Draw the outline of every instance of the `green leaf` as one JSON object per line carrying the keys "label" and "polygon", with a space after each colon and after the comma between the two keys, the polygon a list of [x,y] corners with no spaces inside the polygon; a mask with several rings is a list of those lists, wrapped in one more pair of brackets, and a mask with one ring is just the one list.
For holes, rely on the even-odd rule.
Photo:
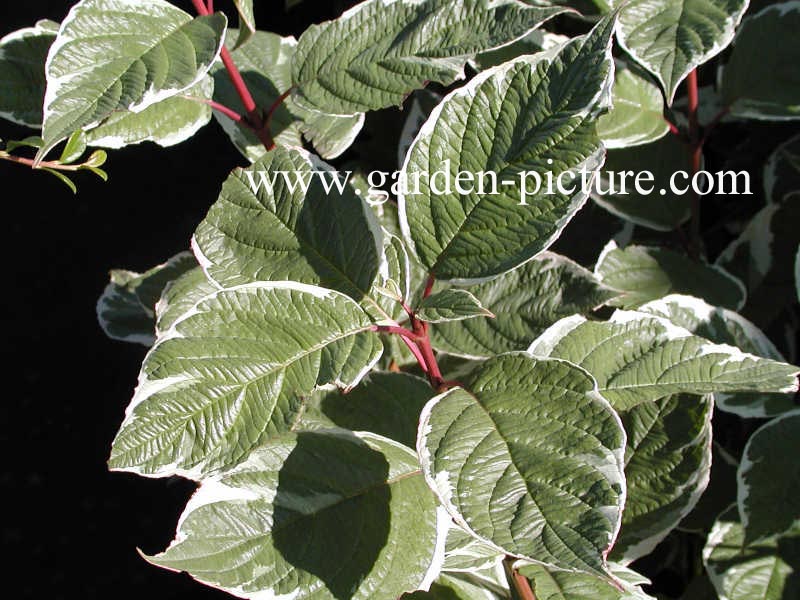
{"label": "green leaf", "polygon": [[[728,344],[754,355],[785,363],[785,359],[765,334],[752,323],[734,312],[726,309],[712,306],[697,298],[679,295],[671,295],[662,299],[648,303],[639,308],[639,311],[665,318],[694,334],[719,344]],[[719,409],[736,414],[744,418],[758,418],[771,417],[792,410],[795,406],[793,394],[716,394],[716,404]]]}
{"label": "green leaf", "polygon": [[721,600],[787,600],[800,597],[800,529],[779,538],[774,538],[743,548],[744,532],[734,506],[720,517],[709,536],[703,555],[708,574]]}
{"label": "green leaf", "polygon": [[[691,71],[714,57],[729,45],[748,5],[748,0],[631,0],[625,4],[620,16],[617,32],[619,43],[632,57],[658,79],[666,93],[667,103],[672,104],[678,86]],[[615,0],[614,5],[623,5],[619,0]]]}
{"label": "green leaf", "polygon": [[711,396],[674,395],[654,402],[640,404],[620,414],[627,436],[625,471],[627,486],[627,496],[620,534],[608,559],[626,564],[650,553],[682,520],[697,504],[709,481],[712,458],[711,447],[712,435],[711,420],[714,405]]}
{"label": "green leaf", "polygon": [[401,169],[409,149],[426,121],[437,105],[441,102],[442,96],[429,90],[423,89],[414,92],[410,98],[410,102],[405,103],[404,112],[406,115],[398,146],[398,165]]}
{"label": "green leaf", "polygon": [[234,48],[240,47],[249,41],[255,33],[256,29],[255,17],[254,13],[253,0],[233,0],[239,16],[239,30],[237,40]]}
{"label": "green leaf", "polygon": [[214,80],[206,75],[200,82],[176,96],[171,97],[151,105],[139,112],[125,111],[116,111],[99,125],[86,132],[88,144],[96,147],[119,148],[128,145],[151,141],[163,147],[173,146],[190,138],[210,121],[213,112],[207,101],[211,100],[214,88]]}
{"label": "green leaf", "polygon": [[[488,278],[520,266],[550,246],[570,219],[587,200],[581,183],[573,181],[574,193],[546,193],[546,188],[534,193],[534,178],[525,177],[528,195],[524,197],[521,172],[552,173],[554,178],[563,173],[593,172],[601,167],[604,151],[594,127],[594,116],[608,105],[613,69],[610,53],[613,20],[603,20],[587,37],[577,38],[565,46],[484,71],[437,106],[410,149],[403,170],[410,189],[399,197],[401,222],[422,264],[440,280],[473,281]],[[443,194],[441,179],[463,172],[474,174],[477,179],[459,191],[455,184]],[[493,173],[498,181],[495,195],[490,178],[477,177],[481,173]]]}
{"label": "green leaf", "polygon": [[369,431],[397,441],[407,446],[413,447],[415,443],[420,412],[425,404],[435,394],[426,380],[404,373],[372,372],[355,388],[347,393],[337,390],[322,390],[314,394],[309,403],[308,410],[319,412],[333,424],[342,428],[357,431]]}
{"label": "green leaf", "polygon": [[794,1],[772,5],[745,20],[737,34],[733,51],[720,76],[720,88],[724,103],[731,107],[731,112],[734,116],[762,120],[787,120],[800,118],[800,80],[797,76],[796,66],[800,60],[800,48],[794,43],[800,23],[800,2]]}
{"label": "green leaf", "polygon": [[50,50],[46,64],[47,89],[44,102],[43,147],[36,156],[40,161],[57,143],[79,129],[94,126],[119,110],[141,111],[157,102],[178,94],[200,81],[211,66],[220,50],[227,21],[221,13],[192,19],[190,15],[163,0],[121,3],[114,0],[81,0],[72,9],[62,24],[57,37]]}
{"label": "green leaf", "polygon": [[536,596],[536,600],[655,600],[650,596],[644,593],[637,583],[628,582],[626,578],[634,578],[634,581],[642,582],[642,578],[635,573],[617,565],[611,565],[613,575],[617,578],[620,589],[607,581],[591,575],[554,570],[545,566],[535,565],[526,565],[519,568],[519,572],[530,580],[532,590]]}
{"label": "green leaf", "polygon": [[[343,292],[358,300],[376,304],[368,294],[379,270],[382,251],[381,234],[370,209],[348,184],[341,194],[333,182],[333,168],[299,148],[288,149],[278,146],[246,170],[236,169],[225,182],[218,200],[195,232],[193,246],[200,262],[209,277],[224,287],[255,281],[277,281],[288,280],[323,286]],[[309,187],[304,192],[302,182],[291,189],[281,172],[293,183],[297,177]],[[324,174],[332,189],[327,193],[320,172]],[[258,193],[253,192],[253,185],[258,185]]]}
{"label": "green leaf", "polygon": [[795,226],[800,220],[800,191],[785,196],[780,204],[769,204],[756,214],[737,238],[718,257],[716,264],[738,277],[745,283],[748,291],[748,301],[741,314],[766,329],[780,314],[786,306],[795,304],[794,261],[795,252],[800,242],[800,230]]}
{"label": "green leaf", "polygon": [[[721,512],[730,506],[731,499],[736,497],[737,489],[736,475],[738,467],[738,461],[716,442],[712,442],[712,464],[709,485],[692,511],[680,524],[680,530],[701,534],[705,536],[709,533]],[[687,595],[685,600],[690,600],[694,596]],[[715,600],[713,594],[708,600]]]}
{"label": "green leaf", "polygon": [[394,599],[406,591],[428,586],[437,574],[441,545],[435,500],[427,490],[414,452],[394,442],[371,434],[332,431],[286,434],[256,449],[245,462],[225,472],[204,480],[181,516],[176,538],[166,551],[147,559],[152,563],[175,571],[186,571],[201,582],[239,596],[252,598],[339,599]]}
{"label": "green leaf", "polygon": [[615,297],[617,293],[601,284],[592,273],[567,258],[548,252],[544,252],[521,267],[469,289],[486,309],[494,314],[495,318],[442,323],[431,329],[431,340],[435,349],[467,358],[487,358],[504,352],[525,350],[538,335],[561,318],[578,313],[588,313]]}
{"label": "green leaf", "polygon": [[9,140],[5,142],[5,150],[8,152],[12,152],[17,149],[22,147],[39,149],[43,145],[43,141],[41,137],[37,136],[30,136],[20,140]]}
{"label": "green leaf", "polygon": [[178,474],[196,476],[240,462],[259,444],[292,428],[306,397],[318,385],[354,386],[379,359],[382,349],[378,336],[369,332],[372,323],[364,311],[348,297],[338,292],[292,282],[250,284],[214,292],[196,303],[159,338],[143,364],[137,389],[112,448],[110,468],[157,476]]}
{"label": "green leaf", "polygon": [[748,545],[771,536],[782,534],[800,522],[800,499],[797,494],[800,484],[800,466],[795,459],[800,451],[800,410],[795,410],[770,421],[757,430],[747,442],[737,475],[738,485],[738,508],[744,533],[744,544]]}
{"label": "green leaf", "polygon": [[764,167],[763,175],[765,195],[768,202],[780,202],[789,194],[800,189],[800,135],[796,135],[778,146],[768,159]]}
{"label": "green leaf", "polygon": [[53,21],[41,20],[32,27],[24,28],[8,34],[0,40],[0,117],[21,125],[40,128],[43,120],[42,111],[46,85],[45,72],[45,63],[50,46],[56,38],[59,25]]}
{"label": "green leaf", "polygon": [[467,290],[451,288],[435,293],[422,300],[418,309],[417,316],[420,320],[432,323],[439,323],[469,319],[477,317],[494,317],[493,313],[482,306],[480,300]]}
{"label": "green leaf", "polygon": [[515,1],[464,0],[457,2],[446,0],[367,0],[344,13],[338,19],[309,27],[300,37],[292,69],[298,102],[308,108],[341,115],[346,115],[400,105],[407,94],[431,81],[447,85],[464,76],[463,68],[468,58],[480,52],[503,46],[521,38],[555,15],[564,12],[565,8],[529,6]]}
{"label": "green leaf", "polygon": [[647,144],[665,136],[670,130],[664,115],[664,101],[660,90],[652,82],[622,61],[617,61],[614,84],[612,90],[613,107],[607,114],[600,117],[596,128],[606,148],[623,148]]}
{"label": "green leaf", "polygon": [[696,262],[679,253],[663,248],[640,246],[629,246],[622,250],[612,241],[606,246],[598,260],[595,272],[602,283],[625,294],[611,304],[625,308],[635,308],[645,303],[673,293],[680,293],[702,298],[710,304],[738,310],[744,305],[746,293],[743,283],[718,266]]}
{"label": "green leaf", "polygon": [[486,589],[485,582],[476,577],[472,577],[465,575],[459,576],[443,573],[431,586],[429,591],[418,591],[402,596],[400,600],[503,600],[508,597],[506,591],[501,595]]}
{"label": "green leaf", "polygon": [[[185,313],[192,308],[195,304],[219,289],[219,287],[209,280],[200,266],[195,266],[167,284],[162,293],[160,300],[155,304],[156,320],[156,336],[160,337]],[[196,259],[192,262],[196,265]]]}
{"label": "green leaf", "polygon": [[716,392],[795,392],[798,388],[798,367],[748,354],[732,346],[711,343],[664,319],[638,312],[617,310],[609,322],[592,322],[578,315],[561,320],[546,331],[529,349],[530,354],[567,360],[586,369],[597,380],[600,392],[618,410],[626,410],[644,402],[651,402],[672,394],[685,393],[700,395]]}
{"label": "green leaf", "polygon": [[69,164],[79,160],[86,150],[87,146],[87,141],[85,133],[81,130],[78,130],[71,135],[67,141],[58,160],[60,162],[64,164]]}
{"label": "green leaf", "polygon": [[[658,231],[671,231],[688,220],[691,212],[691,195],[672,193],[669,182],[675,172],[689,170],[689,157],[684,143],[676,136],[670,135],[657,141],[640,146],[610,150],[607,155],[603,170],[600,175],[602,190],[610,190],[613,183],[615,193],[593,194],[594,201],[610,212],[633,223]],[[652,189],[652,193],[639,194],[636,188],[636,177],[641,177],[642,190]],[[621,173],[630,171],[634,174],[622,180]],[[652,179],[639,175],[645,172],[652,173]],[[608,177],[609,172],[614,174],[613,180]],[[620,193],[624,181],[625,193]]]}
{"label": "green leaf", "polygon": [[97,303],[96,309],[98,320],[103,330],[109,338],[151,346],[155,340],[155,320],[156,304],[159,300],[162,292],[168,284],[196,266],[196,262],[190,253],[184,252],[171,258],[165,263],[152,268],[141,274],[124,270],[113,270],[110,274],[110,281]]}
{"label": "green leaf", "polygon": [[376,311],[366,307],[372,315],[379,319],[387,315],[396,320],[401,320],[405,314],[403,303],[408,303],[412,292],[411,285],[412,273],[407,249],[401,239],[383,229],[383,259],[377,279],[371,293],[372,298],[381,309]]}
{"label": "green leaf", "polygon": [[[257,105],[266,108],[272,107],[281,95],[292,87],[291,66],[297,42],[293,37],[282,37],[272,33],[257,31],[245,45],[236,49],[232,40],[237,30],[230,30],[227,45]],[[334,158],[348,148],[363,127],[364,114],[344,116],[332,115],[299,107],[290,95],[274,110],[270,123],[270,133],[277,143],[289,146],[301,146],[301,133],[313,143],[316,150],[325,158]],[[267,152],[261,141],[249,128],[237,124],[223,114],[215,112],[215,117],[239,151],[253,163]],[[223,65],[218,62],[211,70],[215,81],[214,99],[244,115],[244,106]]]}
{"label": "green leaf", "polygon": [[498,549],[476,538],[457,524],[452,522],[447,536],[445,548],[445,559],[442,567],[443,571],[454,573],[475,573],[502,568],[501,562],[505,557]]}
{"label": "green leaf", "polygon": [[[475,58],[469,61],[470,65],[478,72],[497,66],[523,55],[534,54],[563,44],[569,41],[569,36],[553,33],[540,28],[531,32],[523,38],[503,47],[478,54]],[[542,5],[547,4],[542,1]]]}
{"label": "green leaf", "polygon": [[58,170],[52,168],[46,167],[42,167],[41,170],[50,174],[54,176],[67,186],[71,190],[73,194],[77,194],[77,188],[73,181],[64,173]]}
{"label": "green leaf", "polygon": [[625,435],[618,417],[596,390],[596,382],[585,371],[566,362],[533,358],[519,352],[491,358],[465,378],[464,385],[433,398],[422,412],[417,447],[428,483],[456,521],[480,539],[508,554],[562,569],[606,576],[605,557],[618,531],[625,494],[623,467]]}

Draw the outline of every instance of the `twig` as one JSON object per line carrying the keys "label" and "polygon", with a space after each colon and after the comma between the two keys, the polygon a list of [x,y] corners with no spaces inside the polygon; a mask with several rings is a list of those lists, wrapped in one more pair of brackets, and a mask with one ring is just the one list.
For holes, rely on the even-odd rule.
{"label": "twig", "polygon": [[[227,72],[232,84],[241,100],[247,115],[247,121],[261,142],[268,151],[275,147],[270,135],[264,128],[263,122],[256,103],[249,90],[228,49],[224,45],[220,52],[220,57]],[[206,16],[212,14],[203,0],[191,0],[199,16]]]}

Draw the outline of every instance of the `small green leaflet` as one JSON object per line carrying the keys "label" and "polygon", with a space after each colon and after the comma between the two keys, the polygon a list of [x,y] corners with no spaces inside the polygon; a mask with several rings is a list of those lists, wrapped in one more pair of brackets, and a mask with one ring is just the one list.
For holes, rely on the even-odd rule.
{"label": "small green leaflet", "polygon": [[800,567],[800,529],[796,529],[779,538],[773,537],[743,549],[744,533],[734,506],[720,516],[709,536],[703,554],[705,566],[720,600],[787,600],[800,597],[800,579],[797,572]]}
{"label": "small green leaflet", "polygon": [[[669,295],[662,299],[650,302],[640,307],[639,311],[665,318],[692,333],[716,343],[731,345],[751,354],[781,362],[786,360],[765,334],[752,323],[733,311],[718,307],[714,307],[697,298],[680,295]],[[715,394],[717,408],[736,414],[744,418],[760,418],[776,416],[795,408],[794,394],[720,394]]]}
{"label": "small green leaflet", "polygon": [[[615,173],[613,182],[617,193],[597,194],[592,195],[595,202],[613,214],[641,226],[658,231],[672,231],[689,219],[691,210],[691,194],[673,194],[669,187],[670,178],[678,171],[688,171],[690,164],[685,144],[676,136],[670,135],[653,142],[634,147],[609,150],[603,170],[600,175],[602,190],[610,190],[611,180],[604,174]],[[643,178],[641,184],[644,190],[652,186],[653,194],[638,194],[635,185],[635,177],[646,171],[652,173],[653,179]],[[634,174],[625,180],[625,193],[620,193],[620,173],[630,171]]]}
{"label": "small green leaflet", "polygon": [[364,311],[348,297],[338,292],[292,282],[249,284],[215,292],[198,301],[160,337],[144,361],[137,389],[113,445],[109,466],[115,470],[123,470],[151,476],[188,475],[196,477],[244,460],[253,448],[292,427],[303,407],[303,399],[318,386],[332,384],[346,388],[356,385],[379,359],[383,348],[377,335],[369,332],[372,323]]}
{"label": "small green leaflet", "polygon": [[464,76],[463,68],[468,58],[480,52],[503,46],[521,38],[550,18],[566,10],[561,7],[530,6],[511,0],[366,0],[341,15],[338,19],[309,27],[300,38],[291,70],[298,103],[310,109],[342,115],[347,115],[399,105],[410,92],[431,81],[447,85]]}
{"label": "small green leaflet", "polygon": [[113,270],[110,274],[110,281],[97,303],[96,309],[98,320],[103,330],[109,338],[151,346],[155,340],[155,318],[156,304],[159,300],[164,289],[170,282],[190,270],[196,267],[197,263],[189,252],[184,252],[177,255],[165,263],[148,270],[142,274],[124,270]]}
{"label": "small green leaflet", "polygon": [[427,482],[456,521],[479,538],[507,554],[566,570],[586,572],[607,577],[605,558],[617,534],[625,497],[624,461],[625,434],[617,415],[598,393],[594,379],[583,370],[565,361],[533,358],[523,353],[511,353],[492,358],[465,377],[464,388],[456,387],[432,399],[424,408],[420,422],[417,448]]}
{"label": "small green leaflet", "polygon": [[795,42],[800,21],[800,2],[796,1],[773,4],[744,21],[736,37],[734,48],[729,60],[722,70],[720,77],[720,87],[723,101],[731,108],[731,114],[740,117],[763,120],[787,120],[800,119],[800,80],[797,76],[797,65],[800,60],[800,47]]}
{"label": "small green leaflet", "polygon": [[155,103],[180,93],[200,81],[216,59],[222,44],[227,21],[222,13],[194,18],[164,0],[82,0],[73,7],[61,26],[58,35],[49,52],[46,65],[47,88],[44,103],[43,137],[45,144],[36,156],[39,161],[59,142],[77,130],[98,124],[117,110],[141,111]]}
{"label": "small green leaflet", "polygon": [[308,404],[307,411],[311,413],[318,412],[330,421],[332,425],[355,431],[367,431],[390,438],[410,447],[414,447],[417,434],[417,427],[421,410],[434,393],[428,381],[406,373],[372,372],[356,387],[347,393],[337,390],[321,390],[314,393]]}
{"label": "small green leaflet", "polygon": [[738,485],[738,508],[744,533],[744,544],[750,545],[759,540],[783,533],[800,523],[800,498],[797,494],[800,484],[800,465],[796,459],[800,451],[800,410],[795,410],[770,421],[755,432],[747,442],[737,475]]}
{"label": "small green leaflet", "polygon": [[732,242],[718,257],[716,264],[743,280],[748,289],[748,301],[741,314],[766,329],[781,313],[786,306],[794,304],[794,255],[800,241],[800,230],[796,225],[800,220],[800,190],[784,197],[781,203],[769,203],[754,216],[737,239]]}
{"label": "small green leaflet", "polygon": [[493,313],[482,306],[480,301],[471,293],[466,290],[452,288],[437,292],[422,300],[420,304],[416,315],[420,320],[432,323],[439,323],[464,320],[479,317],[494,317]]}
{"label": "small green leaflet", "polygon": [[614,0],[614,5],[623,7],[617,28],[618,42],[634,59],[654,75],[661,83],[666,95],[668,105],[672,104],[677,88],[690,71],[706,62],[718,54],[729,45],[748,5],[748,0],[631,0],[625,3],[620,0]]}
{"label": "small green leaflet", "polygon": [[86,132],[86,142],[93,147],[120,148],[127,145],[151,141],[163,147],[168,147],[182,142],[190,138],[210,121],[212,114],[212,109],[206,102],[213,98],[214,80],[206,75],[200,82],[176,96],[171,97],[151,105],[140,112],[124,111],[115,112],[99,125]]}
{"label": "small green leaflet", "polygon": [[634,308],[672,293],[681,293],[702,298],[710,304],[738,310],[745,304],[746,292],[743,283],[718,266],[696,262],[677,252],[664,248],[640,246],[630,246],[621,250],[612,240],[603,250],[594,271],[600,282],[625,294],[611,304],[625,308]]}
{"label": "small green leaflet", "polygon": [[549,252],[543,253],[516,269],[484,283],[469,288],[470,292],[490,311],[496,316],[492,319],[477,319],[439,324],[431,330],[431,342],[437,350],[469,358],[487,358],[504,352],[525,350],[545,329],[563,317],[591,312],[619,294],[600,283],[591,272],[565,257]]}
{"label": "small green leaflet", "polygon": [[530,564],[519,567],[519,572],[530,580],[532,590],[536,596],[536,600],[655,600],[650,596],[643,592],[640,586],[650,582],[636,573],[618,565],[610,565],[611,571],[617,582],[617,586],[592,575],[555,570],[544,566]]}
{"label": "small green leaflet", "polygon": [[674,395],[654,402],[643,403],[620,413],[627,436],[625,468],[627,495],[620,534],[609,557],[612,561],[627,564],[650,553],[682,520],[695,506],[708,485],[712,460],[711,444],[712,436],[711,420],[714,404],[711,396]]}
{"label": "small green leaflet", "polygon": [[406,591],[429,587],[442,561],[446,521],[438,516],[435,500],[426,487],[414,452],[396,443],[372,434],[358,434],[337,430],[282,435],[253,451],[246,461],[218,475],[204,479],[180,519],[175,540],[165,552],[148,558],[151,563],[176,571],[186,571],[199,581],[241,597],[258,598],[393,600]]}
{"label": "small green leaflet", "polygon": [[[288,280],[323,286],[341,291],[359,301],[368,296],[381,264],[382,252],[381,233],[371,210],[350,186],[341,181],[343,192],[336,187],[333,168],[301,149],[278,146],[246,170],[238,169],[231,174],[224,184],[218,200],[194,234],[193,247],[201,265],[212,280],[225,287],[253,281],[277,281]],[[290,186],[289,181],[295,182],[298,177],[302,182]],[[368,303],[377,306],[376,300],[369,299]]]}
{"label": "small green leaflet", "polygon": [[[552,244],[570,219],[586,201],[586,194],[574,180],[574,193],[534,194],[533,177],[525,187],[520,172],[552,173],[554,178],[567,171],[580,178],[581,171],[594,172],[602,165],[604,150],[593,125],[596,115],[608,106],[613,70],[611,39],[613,17],[602,20],[586,37],[577,38],[564,46],[488,69],[445,98],[432,113],[408,153],[402,175],[413,184],[399,198],[401,225],[421,262],[437,279],[474,282],[495,276],[522,265]],[[495,195],[491,182],[473,181],[467,188],[452,186],[445,194],[435,179],[436,170],[443,175],[490,173],[499,181]]]}
{"label": "small green leaflet", "polygon": [[44,99],[46,83],[44,65],[50,46],[56,38],[59,25],[53,21],[41,20],[32,27],[24,28],[8,34],[0,40],[0,117],[18,124],[38,128],[42,123],[42,104]]}
{"label": "small green leaflet", "polygon": [[544,332],[529,349],[530,354],[567,360],[587,370],[597,380],[600,392],[618,410],[626,410],[644,402],[651,402],[672,394],[687,393],[700,395],[715,392],[796,392],[798,388],[797,374],[800,368],[749,354],[731,346],[711,343],[664,319],[638,312],[617,310],[608,322],[595,322],[578,315],[563,319]]}
{"label": "small green leaflet", "polygon": [[[613,107],[607,114],[600,117],[596,128],[606,148],[623,148],[650,143],[663,137],[670,131],[664,115],[664,104],[661,92],[658,87],[635,69],[621,61],[617,61],[612,92]],[[659,163],[648,163],[654,165]]]}

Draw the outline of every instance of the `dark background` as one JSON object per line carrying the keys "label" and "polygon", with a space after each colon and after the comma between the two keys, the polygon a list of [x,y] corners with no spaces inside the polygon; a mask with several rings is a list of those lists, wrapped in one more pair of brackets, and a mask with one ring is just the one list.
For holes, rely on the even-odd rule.
{"label": "dark background", "polygon": [[[233,167],[247,164],[214,121],[190,141],[166,150],[149,143],[109,153],[107,184],[84,172],[74,179],[80,188],[76,197],[54,177],[0,160],[3,218],[0,239],[6,269],[3,288],[5,392],[0,405],[0,568],[4,581],[2,595],[7,598],[194,598],[231,598],[181,576],[149,565],[135,552],[137,547],[150,554],[163,550],[173,537],[178,517],[194,485],[176,478],[155,480],[106,471],[109,449],[132,393],[146,348],[108,340],[97,325],[94,306],[107,281],[110,267],[143,271],[188,247],[191,234],[217,196],[223,180]],[[299,36],[306,24],[336,17],[349,3],[308,0],[287,13],[283,1],[257,1],[259,28]],[[0,37],[44,17],[61,22],[72,2],[29,1],[0,3]],[[0,120],[0,139],[18,139],[34,133]],[[219,1],[217,7],[230,13],[230,3]],[[191,2],[174,2],[189,11]]]}

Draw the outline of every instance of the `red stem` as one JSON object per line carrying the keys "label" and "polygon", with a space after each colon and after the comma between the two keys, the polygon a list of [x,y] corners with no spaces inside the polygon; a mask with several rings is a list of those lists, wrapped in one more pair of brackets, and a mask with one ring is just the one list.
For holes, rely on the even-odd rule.
{"label": "red stem", "polygon": [[432,291],[435,281],[435,276],[432,274],[430,274],[426,283],[425,289],[424,289],[422,297],[425,298],[429,297]]}
{"label": "red stem", "polygon": [[414,332],[399,326],[387,325],[373,325],[371,330],[380,333],[387,333],[396,334],[415,342],[419,341],[419,336]]}
{"label": "red stem", "polygon": [[274,147],[274,140],[271,134],[271,127],[270,127],[273,116],[276,111],[291,93],[295,86],[292,86],[280,95],[273,103],[268,110],[263,125],[263,129],[269,138],[271,146],[266,149],[270,150]]}
{"label": "red stem", "polygon": [[34,169],[47,168],[59,171],[64,171],[77,172],[84,166],[82,165],[63,164],[57,161],[41,161],[37,162],[33,159],[26,158],[10,154],[3,151],[0,154],[0,160],[4,160],[25,165]]}
{"label": "red stem", "polygon": [[[220,57],[227,71],[229,78],[241,100],[247,115],[247,120],[261,142],[268,151],[275,147],[272,139],[268,132],[264,130],[263,123],[257,107],[257,105],[232,58],[230,53],[227,48],[223,46],[220,53]],[[203,0],[192,0],[193,5],[199,15],[204,16],[211,14],[211,11]]]}
{"label": "red stem", "polygon": [[680,135],[680,131],[677,126],[670,121],[665,116],[664,119],[668,125],[670,133],[674,135]]}
{"label": "red stem", "polygon": [[507,557],[503,562],[506,573],[508,577],[513,585],[519,600],[537,600],[533,591],[527,578],[522,575],[513,568],[513,560],[511,557]]}
{"label": "red stem", "polygon": [[247,124],[247,122],[241,114],[230,108],[216,101],[203,98],[199,98],[191,96],[184,96],[185,98],[209,105],[212,109],[216,110],[236,122],[239,123]]}
{"label": "red stem", "polygon": [[213,13],[214,11],[214,0],[207,0],[206,3],[207,9],[209,13]]}

